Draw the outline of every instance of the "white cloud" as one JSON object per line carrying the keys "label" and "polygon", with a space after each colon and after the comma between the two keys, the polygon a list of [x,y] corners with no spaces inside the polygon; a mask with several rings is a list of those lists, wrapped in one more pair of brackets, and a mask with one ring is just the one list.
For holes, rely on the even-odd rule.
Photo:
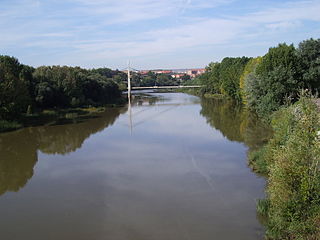
{"label": "white cloud", "polygon": [[184,13],[186,9],[197,9],[212,8],[224,4],[231,2],[231,0],[213,0],[209,2],[205,0],[160,0],[124,0],[120,1],[106,0],[93,0],[89,1],[85,0],[68,0],[72,2],[77,2],[81,3],[80,12],[85,15],[103,15],[107,18],[103,23],[109,25],[119,23],[130,23],[145,20],[150,20],[168,16],[177,16]]}
{"label": "white cloud", "polygon": [[[110,59],[127,59],[133,57],[142,58],[148,56],[172,53],[200,47],[227,47],[232,42],[244,40],[255,42],[260,41],[267,35],[275,38],[280,34],[289,31],[302,32],[306,21],[313,21],[319,24],[320,18],[320,0],[278,4],[274,7],[249,13],[238,12],[234,15],[212,16],[195,14],[191,17],[187,14],[202,10],[212,10],[216,7],[228,3],[232,9],[232,0],[125,0],[121,1],[107,0],[77,0],[57,1],[13,0],[0,7],[0,28],[2,35],[0,42],[3,50],[22,49],[32,48],[39,49],[39,56],[46,53],[43,49],[55,49],[59,54],[55,56],[57,61],[63,61],[63,64],[90,66],[93,61],[100,62]],[[155,25],[147,22],[151,20],[157,20]]]}
{"label": "white cloud", "polygon": [[280,30],[284,29],[284,30],[297,28],[298,27],[302,26],[302,23],[299,21],[291,21],[293,22],[287,21],[282,21],[284,22],[280,22],[268,24],[265,26],[269,29],[274,30]]}
{"label": "white cloud", "polygon": [[272,8],[254,13],[250,14],[245,17],[240,17],[239,20],[244,21],[253,21],[256,23],[285,22],[284,21],[290,22],[289,21],[305,20],[320,21],[320,0],[314,0],[312,1],[303,1],[292,3],[285,3],[280,7],[276,8]]}
{"label": "white cloud", "polygon": [[111,57],[141,57],[139,56],[158,54],[172,52],[182,49],[195,47],[201,45],[209,45],[222,44],[240,34],[245,25],[240,22],[236,22],[231,20],[211,19],[206,19],[208,20],[199,21],[195,23],[164,29],[145,32],[140,36],[139,34],[129,41],[109,40],[82,41],[74,44],[73,46],[80,51],[89,51],[93,53],[91,58],[105,58],[106,56]]}

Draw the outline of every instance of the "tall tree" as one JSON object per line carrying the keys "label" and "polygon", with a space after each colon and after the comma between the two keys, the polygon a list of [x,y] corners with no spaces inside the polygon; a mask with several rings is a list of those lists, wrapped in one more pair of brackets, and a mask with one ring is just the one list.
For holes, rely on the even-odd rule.
{"label": "tall tree", "polygon": [[302,72],[303,83],[303,87],[311,89],[314,93],[316,92],[320,92],[320,39],[315,40],[311,38],[300,43],[298,48],[297,50],[297,54],[301,62]]}
{"label": "tall tree", "polygon": [[252,85],[255,84],[256,76],[256,70],[257,66],[261,63],[262,59],[262,57],[258,57],[256,58],[252,58],[246,65],[242,74],[240,78],[240,84],[239,84],[242,103],[247,104],[247,103],[252,104],[255,100],[255,96],[253,96],[252,91]]}
{"label": "tall tree", "polygon": [[20,113],[25,112],[30,101],[30,97],[29,95],[27,86],[23,80],[19,77],[22,67],[18,60],[15,58],[7,56],[0,56],[0,118],[6,119],[10,119],[18,117]]}
{"label": "tall tree", "polygon": [[257,112],[263,115],[267,115],[271,112],[277,110],[281,105],[285,103],[286,98],[291,98],[296,99],[298,95],[299,91],[302,86],[300,64],[294,46],[283,43],[278,45],[277,47],[270,48],[267,54],[263,58],[261,62],[257,67],[256,72],[257,80],[251,83],[255,85],[253,93],[257,100],[257,104],[256,108]]}

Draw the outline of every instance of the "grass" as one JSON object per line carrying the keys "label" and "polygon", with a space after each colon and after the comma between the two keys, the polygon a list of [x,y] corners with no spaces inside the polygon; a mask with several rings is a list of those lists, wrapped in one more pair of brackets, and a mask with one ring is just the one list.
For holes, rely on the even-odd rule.
{"label": "grass", "polygon": [[205,93],[204,96],[206,98],[212,98],[219,99],[223,99],[227,98],[225,95],[221,94],[216,94],[218,93],[213,94]]}
{"label": "grass", "polygon": [[259,215],[263,217],[267,217],[268,216],[269,206],[270,208],[270,203],[268,199],[259,199],[257,202],[257,212]]}
{"label": "grass", "polygon": [[262,175],[266,176],[268,172],[268,165],[265,158],[267,149],[268,148],[264,146],[259,149],[250,151],[248,154],[248,157],[249,165],[253,170],[255,172]]}

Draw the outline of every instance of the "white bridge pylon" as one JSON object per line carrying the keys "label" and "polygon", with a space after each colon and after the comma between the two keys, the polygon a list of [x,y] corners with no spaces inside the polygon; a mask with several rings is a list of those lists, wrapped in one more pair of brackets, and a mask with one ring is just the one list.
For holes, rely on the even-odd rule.
{"label": "white bridge pylon", "polygon": [[145,87],[141,86],[137,87],[132,87],[131,84],[131,72],[138,72],[140,71],[132,68],[131,69],[130,62],[131,61],[128,61],[127,74],[127,89],[129,102],[130,104],[131,95],[131,91],[134,90],[152,89],[173,89],[190,88],[199,88],[202,86],[200,85],[187,85],[169,86],[153,86]]}

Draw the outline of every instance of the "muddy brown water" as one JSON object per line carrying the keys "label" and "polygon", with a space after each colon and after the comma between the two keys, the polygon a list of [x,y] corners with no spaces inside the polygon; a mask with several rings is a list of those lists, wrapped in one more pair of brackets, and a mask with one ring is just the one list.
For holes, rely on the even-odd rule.
{"label": "muddy brown water", "polygon": [[197,97],[181,93],[152,93],[136,97],[131,107],[108,109],[97,117],[78,123],[27,128],[13,132],[0,134],[0,240],[18,240],[25,239],[36,240],[51,239],[68,240],[73,239],[82,240],[214,240],[252,240],[263,239],[263,229],[256,214],[256,200],[264,196],[265,180],[252,172],[247,165],[246,155],[248,150],[256,148],[264,142],[268,133],[263,124],[253,116],[229,102],[218,100],[202,100]]}

